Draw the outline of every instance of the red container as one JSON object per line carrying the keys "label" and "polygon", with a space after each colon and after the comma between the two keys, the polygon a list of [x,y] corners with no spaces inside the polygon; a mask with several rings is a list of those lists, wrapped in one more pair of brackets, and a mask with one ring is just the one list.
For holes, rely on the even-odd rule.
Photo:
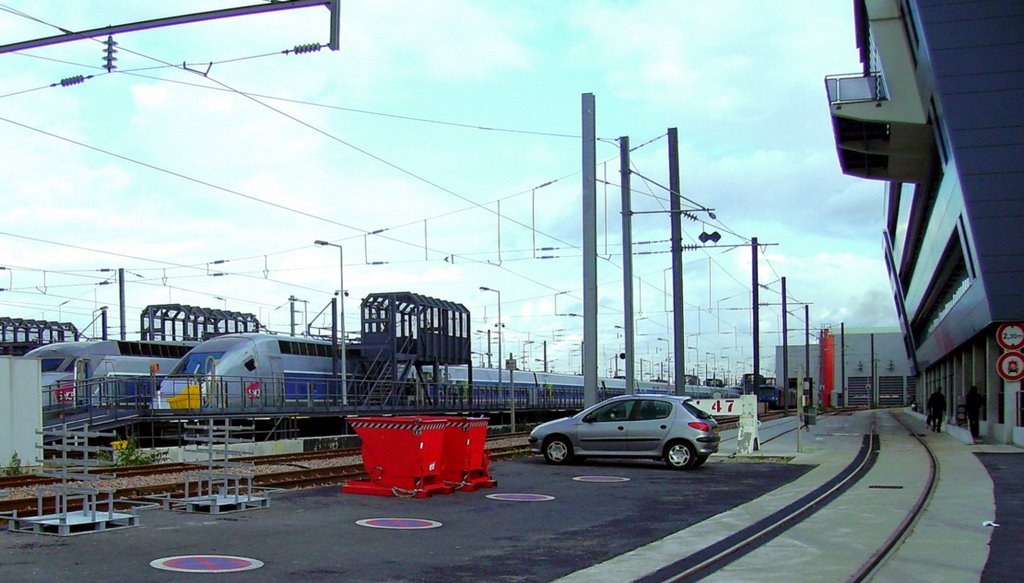
{"label": "red container", "polygon": [[437,493],[449,493],[453,490],[441,480],[441,456],[448,419],[441,417],[354,417],[347,420],[361,438],[363,465],[369,476],[369,480],[351,481],[342,486],[341,492],[389,496],[412,497],[422,498]]}
{"label": "red container", "polygon": [[483,487],[494,487],[498,484],[488,475],[489,458],[485,449],[488,423],[488,418],[448,417],[449,422],[445,430],[441,464],[441,478],[446,484],[455,488],[470,491]]}

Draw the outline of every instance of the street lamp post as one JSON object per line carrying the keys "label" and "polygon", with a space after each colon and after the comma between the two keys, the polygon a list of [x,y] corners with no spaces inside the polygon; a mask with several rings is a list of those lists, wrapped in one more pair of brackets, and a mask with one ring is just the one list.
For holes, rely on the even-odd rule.
{"label": "street lamp post", "polygon": [[[502,394],[502,372],[504,355],[502,351],[503,326],[502,321],[502,314],[501,294],[500,290],[490,288],[481,285],[480,290],[494,292],[497,294],[498,310],[498,349],[499,357],[498,380],[498,393]],[[514,432],[516,424],[515,419],[515,402],[514,395],[512,391],[513,384],[510,383],[509,395],[510,407],[510,415],[511,431]]]}
{"label": "street lamp post", "polygon": [[347,405],[347,345],[345,329],[345,318],[344,299],[345,295],[344,278],[344,254],[342,246],[322,240],[317,240],[313,243],[318,246],[329,246],[339,248],[339,284],[338,299],[340,327],[340,337],[339,342],[341,366],[341,390],[342,406]]}

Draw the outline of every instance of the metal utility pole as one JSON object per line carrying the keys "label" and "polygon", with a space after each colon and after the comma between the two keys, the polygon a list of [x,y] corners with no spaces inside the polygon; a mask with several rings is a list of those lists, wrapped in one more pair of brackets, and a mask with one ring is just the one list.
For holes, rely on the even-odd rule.
{"label": "metal utility pole", "polygon": [[[808,388],[810,388],[810,354],[809,341],[810,337],[809,332],[809,305],[804,303],[805,335],[805,361],[804,365],[806,374],[808,378]],[[817,400],[813,398],[815,393],[812,389],[811,394],[812,401],[811,406],[817,406]]]}
{"label": "metal utility pole", "polygon": [[788,358],[788,318],[786,277],[781,277],[782,309],[782,321],[783,351],[782,360],[783,378],[780,387],[780,398],[783,404],[784,414],[788,415],[789,404],[788,401],[788,367],[789,363]]}
{"label": "metal utility pole", "polygon": [[327,6],[331,14],[329,48],[335,51],[340,49],[340,0],[278,0],[276,2],[222,9],[110,26],[75,32],[70,30],[64,34],[0,46],[0,54],[65,43],[79,40],[171,26],[239,16],[318,6]]}
{"label": "metal utility pole", "polygon": [[335,383],[334,391],[338,391],[338,328],[337,298],[332,297],[330,302],[331,306],[331,317],[332,321],[331,325],[332,363],[332,377]]}
{"label": "metal utility pole", "polygon": [[759,322],[759,290],[758,267],[758,253],[759,249],[756,236],[751,239],[752,265],[752,333],[753,337],[752,344],[753,368],[753,387],[755,394],[760,384],[760,359],[759,336],[760,331]]}
{"label": "metal utility pole", "polygon": [[593,93],[584,93],[582,97],[582,230],[583,246],[584,328],[584,342],[582,359],[584,387],[584,406],[589,406],[597,403],[598,344],[597,331],[598,293],[597,250],[596,155],[596,112],[595,99]]}
{"label": "metal utility pole", "polygon": [[120,336],[120,340],[126,340],[126,315],[125,292],[125,272],[124,268],[119,268],[118,271],[119,296]]}
{"label": "metal utility pole", "polygon": [[673,331],[675,364],[674,387],[675,394],[681,396],[685,394],[685,364],[686,342],[684,331],[684,314],[685,304],[684,299],[682,245],[682,210],[680,186],[680,176],[677,128],[668,128],[669,179],[670,199],[671,248],[673,303]]}
{"label": "metal utility pole", "polygon": [[[625,394],[634,394],[636,385],[633,373],[634,349],[634,333],[632,247],[631,224],[632,215],[631,206],[631,181],[629,136],[619,137],[621,187],[622,225],[623,296],[624,300],[624,325],[623,329],[625,340]],[[616,373],[617,377],[618,359],[616,354]]]}
{"label": "metal utility pole", "polygon": [[296,298],[290,295],[288,299],[290,308],[289,307],[290,317],[290,336],[295,337],[295,310],[294,310]]}
{"label": "metal utility pole", "polygon": [[843,406],[848,407],[848,386],[845,370],[845,351],[846,347],[845,340],[845,324],[844,322],[840,324],[841,328],[840,340],[841,346],[841,381],[843,389]]}

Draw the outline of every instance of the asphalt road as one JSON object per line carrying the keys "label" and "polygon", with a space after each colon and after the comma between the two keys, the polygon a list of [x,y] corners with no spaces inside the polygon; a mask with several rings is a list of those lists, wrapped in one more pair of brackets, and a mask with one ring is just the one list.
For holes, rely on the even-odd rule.
{"label": "asphalt road", "polygon": [[[103,581],[180,581],[192,575],[156,570],[149,565],[152,560],[170,556],[204,554],[236,555],[264,561],[262,569],[217,575],[217,581],[300,581],[304,583],[348,581],[547,581],[624,553],[763,495],[807,472],[812,466],[774,463],[710,463],[691,472],[675,472],[656,462],[593,462],[565,467],[548,466],[538,457],[492,464],[492,475],[499,487],[416,499],[343,494],[331,487],[275,495],[269,509],[215,516],[154,511],[141,513],[141,527],[63,538],[15,533],[0,533],[0,581],[49,582],[58,580]],[[368,528],[355,523],[361,519],[386,517],[425,519],[443,523],[439,528],[409,531]],[[535,502],[495,501],[485,496],[496,493],[527,493],[553,496],[554,500]],[[621,483],[587,483],[571,479],[585,474],[630,478]]]}

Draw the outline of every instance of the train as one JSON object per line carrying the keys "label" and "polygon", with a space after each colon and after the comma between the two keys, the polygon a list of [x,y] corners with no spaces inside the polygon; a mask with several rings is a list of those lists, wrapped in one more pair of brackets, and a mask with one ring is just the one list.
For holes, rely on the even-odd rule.
{"label": "train", "polygon": [[[46,405],[66,403],[75,400],[75,383],[86,384],[98,388],[101,380],[117,381],[116,391],[119,396],[128,397],[144,391],[150,392],[155,377],[169,372],[199,342],[100,340],[52,343],[29,351],[21,358],[34,358],[40,361],[41,379]],[[78,400],[84,398],[80,393]]]}
{"label": "train", "polygon": [[782,398],[782,391],[779,387],[769,384],[763,384],[757,388],[756,393],[758,402],[765,403],[768,409],[776,410],[785,407],[795,407],[796,401],[796,393],[795,389],[788,389],[785,401]]}
{"label": "train", "polygon": [[84,380],[108,376],[131,375],[147,375],[153,373],[167,372],[199,342],[100,340],[52,343],[29,351],[23,357],[40,359],[43,386],[78,378]]}
{"label": "train", "polygon": [[[377,370],[368,362],[374,350],[365,350],[358,344],[348,344],[346,367],[349,373],[343,390],[335,376],[336,363],[331,342],[324,340],[257,333],[239,333],[219,336],[202,342],[182,357],[162,381],[151,405],[156,409],[195,408],[204,406],[245,407],[314,404],[353,404],[359,406],[401,406],[405,405],[458,406],[471,405],[478,408],[507,408],[514,402],[517,407],[575,408],[583,402],[583,376],[517,370],[512,371],[453,365],[440,366],[418,371],[410,369],[398,383],[366,377],[357,379],[358,371]],[[737,389],[686,385],[686,394],[702,398],[725,398],[739,396]],[[601,378],[598,384],[598,398],[604,399],[625,393],[625,379]],[[673,388],[666,382],[640,382],[636,392],[669,394]]]}

